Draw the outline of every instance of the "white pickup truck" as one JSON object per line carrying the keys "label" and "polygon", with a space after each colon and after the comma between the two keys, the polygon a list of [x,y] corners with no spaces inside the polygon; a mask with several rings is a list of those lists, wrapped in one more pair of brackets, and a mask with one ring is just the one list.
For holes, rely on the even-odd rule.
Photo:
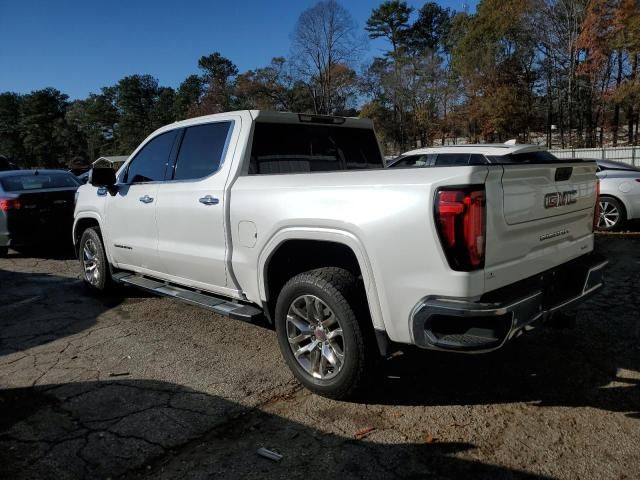
{"label": "white pickup truck", "polygon": [[241,111],[201,117],[168,125],[150,135],[119,170],[93,169],[90,183],[77,190],[73,236],[86,285],[101,292],[114,282],[131,285],[202,306],[229,317],[248,320],[265,318],[274,325],[284,358],[299,381],[314,392],[339,399],[354,394],[376,370],[376,361],[394,345],[408,344],[430,349],[463,352],[489,352],[599,289],[605,260],[593,253],[593,222],[597,198],[596,165],[592,162],[559,160],[536,147],[494,146],[495,155],[478,155],[464,164],[431,168],[386,168],[370,120],[258,111]]}

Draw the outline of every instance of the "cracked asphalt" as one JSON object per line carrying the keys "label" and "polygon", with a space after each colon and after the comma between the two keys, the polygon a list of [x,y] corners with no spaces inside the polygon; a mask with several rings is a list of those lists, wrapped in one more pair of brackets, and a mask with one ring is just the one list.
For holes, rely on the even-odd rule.
{"label": "cracked asphalt", "polygon": [[[295,383],[279,354],[273,330],[223,318],[204,310],[129,289],[102,299],[85,293],[76,261],[60,253],[12,253],[0,262],[0,479],[145,478],[343,478],[588,478],[607,479],[640,478],[640,238],[598,237],[598,249],[610,258],[605,291],[579,308],[578,328],[569,330],[539,329],[492,355],[464,356],[407,350],[383,362],[378,382],[360,402],[334,402],[308,393]],[[255,455],[258,447],[273,449],[285,457],[278,463]],[[356,431],[369,431],[357,440]]]}

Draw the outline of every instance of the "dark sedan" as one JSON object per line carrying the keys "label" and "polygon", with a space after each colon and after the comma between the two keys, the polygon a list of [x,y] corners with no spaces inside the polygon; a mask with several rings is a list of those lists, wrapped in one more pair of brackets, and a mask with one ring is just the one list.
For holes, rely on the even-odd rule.
{"label": "dark sedan", "polygon": [[74,175],[68,172],[59,170],[16,170],[0,172],[0,256],[6,256],[9,247],[16,247],[49,244],[53,242],[67,241],[70,236],[73,220],[74,202],[75,192],[81,184]]}

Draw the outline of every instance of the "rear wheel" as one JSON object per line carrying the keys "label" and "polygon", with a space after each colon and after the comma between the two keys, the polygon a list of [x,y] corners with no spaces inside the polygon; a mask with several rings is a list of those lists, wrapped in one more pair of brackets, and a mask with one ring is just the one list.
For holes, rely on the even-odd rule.
{"label": "rear wheel", "polygon": [[4,246],[0,247],[0,258],[2,258],[7,257],[8,253],[8,247]]}
{"label": "rear wheel", "polygon": [[604,231],[612,231],[620,229],[624,224],[626,220],[626,213],[624,207],[620,201],[612,197],[604,196],[600,198],[599,209],[600,209],[598,223],[598,229]]}
{"label": "rear wheel", "polygon": [[371,328],[364,322],[366,314],[363,302],[363,294],[355,277],[344,269],[331,267],[304,272],[290,279],[281,291],[276,305],[275,326],[281,350],[285,360],[297,379],[310,390],[320,395],[337,399],[351,397],[362,390],[373,372],[377,353],[372,337]]}
{"label": "rear wheel", "polygon": [[103,245],[102,240],[97,227],[92,227],[85,230],[82,235],[79,246],[79,259],[81,264],[83,279],[86,286],[90,291],[101,292],[108,290],[111,285],[111,281],[109,267]]}

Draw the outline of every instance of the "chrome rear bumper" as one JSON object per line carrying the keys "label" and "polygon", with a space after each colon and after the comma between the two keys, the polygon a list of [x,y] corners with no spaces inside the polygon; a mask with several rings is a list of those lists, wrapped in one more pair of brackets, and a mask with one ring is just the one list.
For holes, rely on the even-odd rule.
{"label": "chrome rear bumper", "polygon": [[[426,297],[415,306],[410,319],[413,343],[418,346],[429,349],[478,353],[496,350],[512,339],[551,317],[554,313],[570,308],[592,295],[603,286],[603,271],[608,262],[602,256],[590,254],[509,287],[487,294],[476,303],[465,299]],[[565,278],[570,278],[572,282],[565,282]]]}

